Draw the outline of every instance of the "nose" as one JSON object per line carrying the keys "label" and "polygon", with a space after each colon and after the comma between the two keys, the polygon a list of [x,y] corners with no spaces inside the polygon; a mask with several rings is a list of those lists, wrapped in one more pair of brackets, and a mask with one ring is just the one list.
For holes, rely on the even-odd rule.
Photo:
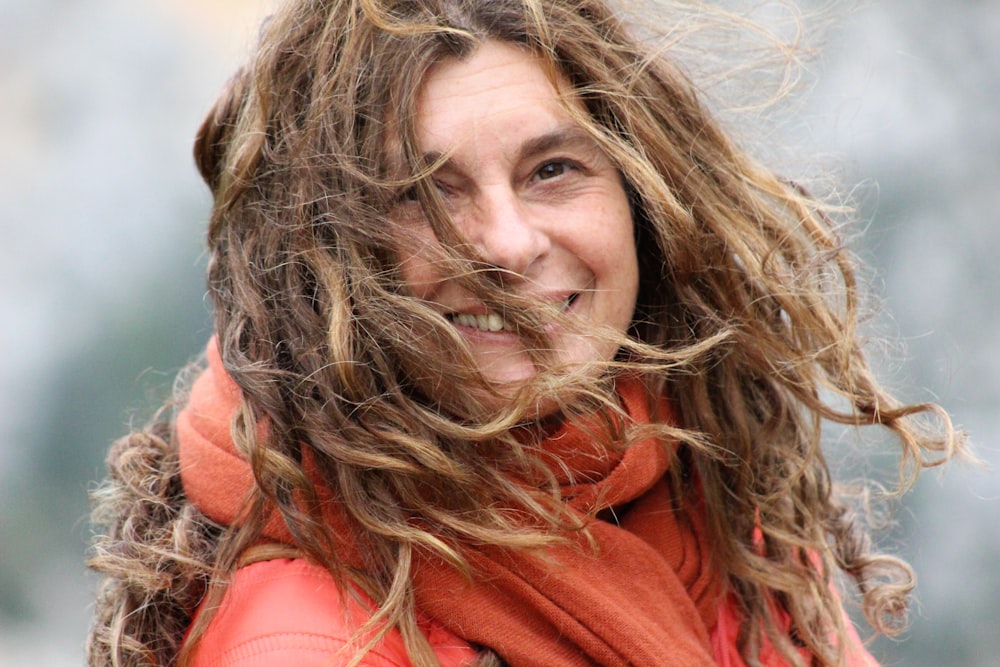
{"label": "nose", "polygon": [[520,200],[511,188],[499,188],[481,193],[476,212],[467,223],[465,231],[470,241],[487,263],[529,278],[531,271],[551,250],[551,240],[544,226],[544,222],[530,206]]}

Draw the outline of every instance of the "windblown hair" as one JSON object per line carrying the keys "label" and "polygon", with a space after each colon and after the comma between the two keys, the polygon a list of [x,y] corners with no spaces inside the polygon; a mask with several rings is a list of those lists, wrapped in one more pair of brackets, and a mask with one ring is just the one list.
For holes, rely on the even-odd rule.
{"label": "windblown hair", "polygon": [[[410,569],[415,550],[430,550],[463,569],[462,543],[527,548],[552,543],[564,529],[580,529],[563,513],[555,484],[528,490],[512,478],[545,471],[532,444],[511,434],[540,396],[556,401],[566,415],[599,405],[616,410],[606,379],[624,371],[644,377],[652,393],[670,396],[679,423],[653,426],[684,444],[671,474],[679,498],[690,498],[697,478],[715,563],[745,614],[740,648],[751,665],[765,636],[794,664],[802,664],[796,646],[805,646],[822,666],[842,664],[845,627],[832,580],[842,571],[855,581],[871,626],[886,634],[902,629],[913,576],[905,562],[874,552],[849,497],[836,494],[820,444],[823,423],[885,427],[901,446],[901,488],[921,469],[949,458],[962,440],[936,405],[902,405],[876,383],[862,349],[857,271],[822,203],[753,160],[724,133],[667,47],[632,37],[624,15],[598,0],[291,0],[267,21],[255,57],[231,81],[199,131],[195,152],[200,171],[215,196],[209,231],[209,282],[223,362],[244,395],[233,436],[255,471],[256,494],[239,528],[213,526],[182,495],[169,422],[125,438],[111,450],[111,479],[97,497],[96,520],[109,528],[98,540],[90,565],[106,575],[89,649],[91,665],[183,665],[182,637],[202,596],[219,596],[241,553],[258,539],[271,509],[278,508],[302,552],[329,569],[338,582],[357,581],[381,604],[379,621],[400,629],[416,665],[436,664],[416,625]],[[554,364],[540,322],[557,315],[502,290],[502,277],[467,249],[430,184],[436,165],[421,162],[413,124],[420,83],[441,59],[467,57],[487,39],[519,45],[542,60],[575,117],[620,170],[631,199],[640,267],[638,306],[627,336],[594,329],[592,336],[616,337],[621,353],[595,374]],[[410,238],[391,213],[402,192],[414,192],[441,242],[439,261],[487,304],[509,312],[543,370],[504,410],[485,410],[497,392],[483,377],[447,319],[405,291],[396,259]],[[337,556],[336,537],[323,522],[303,461],[306,451],[348,515],[368,567],[360,571]],[[791,617],[794,637],[779,628],[776,609]],[[188,649],[211,617],[203,613],[188,640]]]}

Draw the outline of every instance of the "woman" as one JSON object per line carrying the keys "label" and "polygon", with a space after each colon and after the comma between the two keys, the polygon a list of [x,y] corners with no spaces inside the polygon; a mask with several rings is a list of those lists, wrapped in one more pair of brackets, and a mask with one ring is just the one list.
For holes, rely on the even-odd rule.
{"label": "woman", "polygon": [[[201,371],[176,416],[117,442],[109,458],[111,478],[97,497],[96,519],[107,527],[90,564],[106,575],[89,650],[91,664],[274,665],[590,665],[873,665],[845,616],[833,581],[842,571],[858,585],[867,619],[879,633],[900,629],[913,576],[904,562],[872,552],[849,496],[835,493],[820,446],[821,424],[883,425],[896,435],[912,471],[950,457],[960,443],[936,405],[900,405],[875,382],[860,350],[855,272],[819,202],[754,162],[723,134],[681,70],[627,33],[624,20],[600,0],[292,0],[268,21],[253,61],[233,79],[199,132],[195,156],[215,199],[208,239],[216,328]],[[941,417],[943,436],[914,423],[924,413]]]}

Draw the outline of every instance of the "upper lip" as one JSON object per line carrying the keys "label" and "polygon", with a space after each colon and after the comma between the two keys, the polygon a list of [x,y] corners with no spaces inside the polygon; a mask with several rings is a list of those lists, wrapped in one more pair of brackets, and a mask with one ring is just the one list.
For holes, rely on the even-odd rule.
{"label": "upper lip", "polygon": [[[539,302],[556,305],[573,300],[582,292],[578,290],[560,290],[534,294],[529,294],[523,295],[532,298],[536,298]],[[445,306],[444,314],[449,315],[467,314],[472,315],[486,315],[494,312],[481,302],[476,301],[463,304],[459,304],[454,307]]]}

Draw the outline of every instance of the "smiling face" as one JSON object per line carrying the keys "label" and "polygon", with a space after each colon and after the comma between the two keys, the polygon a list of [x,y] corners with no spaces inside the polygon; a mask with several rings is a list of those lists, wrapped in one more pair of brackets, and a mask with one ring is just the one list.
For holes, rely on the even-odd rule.
{"label": "smiling face", "polygon": [[[438,64],[427,76],[418,99],[416,125],[418,147],[430,164],[444,157],[443,166],[433,174],[434,183],[459,233],[486,262],[504,272],[503,288],[554,306],[590,325],[625,332],[632,318],[638,286],[638,269],[630,208],[620,174],[591,137],[572,119],[536,56],[514,46],[489,40],[465,60],[449,59]],[[517,388],[537,372],[521,338],[506,324],[501,313],[490,312],[474,294],[436,268],[433,253],[416,245],[401,258],[401,274],[408,289],[447,317],[465,339],[485,377],[500,386]],[[614,343],[554,324],[545,330],[559,362],[573,365],[612,360],[618,349]],[[422,219],[418,202],[404,199],[394,215],[407,220]],[[427,225],[426,244],[437,243]]]}

